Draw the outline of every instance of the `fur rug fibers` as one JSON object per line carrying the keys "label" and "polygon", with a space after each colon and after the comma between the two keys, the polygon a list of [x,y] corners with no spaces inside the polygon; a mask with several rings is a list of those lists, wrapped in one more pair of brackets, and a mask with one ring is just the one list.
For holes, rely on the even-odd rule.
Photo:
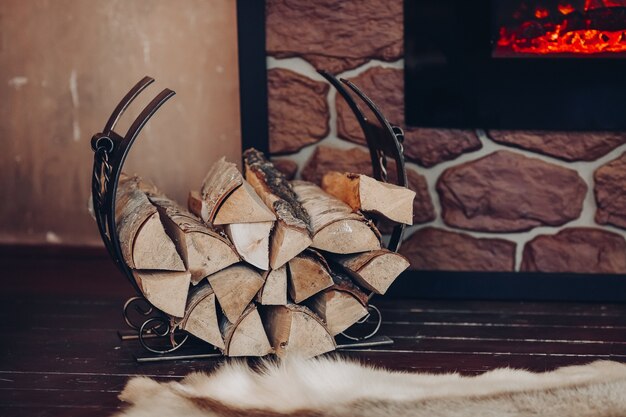
{"label": "fur rug fibers", "polygon": [[280,362],[265,362],[259,369],[253,370],[242,362],[236,361],[227,362],[211,374],[193,373],[179,382],[160,383],[145,377],[132,378],[119,397],[130,405],[116,417],[188,417],[291,416],[316,417],[320,416],[405,417],[516,416],[611,417],[626,416],[626,365],[615,362],[601,361],[582,366],[572,366],[545,373],[533,373],[521,370],[499,369],[478,376],[466,377],[455,374],[400,373],[367,367],[354,362],[334,358],[302,359],[293,358]]}

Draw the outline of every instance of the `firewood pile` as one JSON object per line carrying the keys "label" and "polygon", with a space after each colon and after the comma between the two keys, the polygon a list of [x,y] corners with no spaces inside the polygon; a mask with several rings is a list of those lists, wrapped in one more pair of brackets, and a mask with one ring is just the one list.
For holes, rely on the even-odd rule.
{"label": "firewood pile", "polygon": [[364,175],[333,172],[324,177],[322,187],[303,181],[289,181],[256,149],[244,151],[244,176],[235,164],[222,159],[213,165],[198,191],[189,192],[188,210],[166,196],[153,185],[136,176],[121,175],[117,194],[116,219],[123,256],[145,298],[169,317],[175,326],[218,348],[227,356],[262,356],[272,353],[282,356],[295,352],[302,356],[314,356],[336,349],[334,336],[343,332],[368,313],[368,293],[383,294],[409,263],[403,256],[385,249],[372,218],[411,224],[414,192],[405,188],[380,182]]}

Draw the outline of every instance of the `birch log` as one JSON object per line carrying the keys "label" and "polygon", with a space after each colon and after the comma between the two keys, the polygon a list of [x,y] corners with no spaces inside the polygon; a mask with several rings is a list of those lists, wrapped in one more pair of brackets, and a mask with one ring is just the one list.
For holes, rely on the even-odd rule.
{"label": "birch log", "polygon": [[188,203],[190,211],[199,216],[204,222],[214,225],[221,225],[235,223],[244,223],[265,222],[275,220],[275,215],[269,210],[250,185],[244,179],[234,163],[227,162],[223,157],[212,166],[205,178],[200,192],[192,191],[189,196]]}
{"label": "birch log", "polygon": [[191,274],[186,271],[156,271],[132,270],[133,276],[145,298],[156,308],[173,317],[183,317],[185,313],[185,308],[189,290]]}
{"label": "birch log", "polygon": [[246,356],[264,356],[273,352],[258,311],[254,304],[250,304],[237,320],[233,322],[229,321],[226,316],[223,317],[220,326],[225,344],[224,354],[231,357]]}
{"label": "birch log", "polygon": [[270,258],[269,245],[271,232],[274,226],[274,221],[267,222],[245,223],[230,224],[225,226],[225,230],[240,256],[248,263],[262,270],[268,270],[270,266]]}
{"label": "birch log", "polygon": [[187,268],[191,273],[191,281],[195,285],[202,279],[235,263],[239,262],[240,258],[229,240],[199,221],[195,216],[185,210],[173,201],[163,196],[150,196],[150,201],[156,206],[158,210],[168,235],[172,238]]}
{"label": "birch log", "polygon": [[283,357],[293,354],[303,357],[312,357],[336,349],[335,342],[324,323],[316,314],[306,307],[295,304],[289,304],[285,306],[269,306],[263,309],[263,318],[269,339],[277,355]]}
{"label": "birch log", "polygon": [[270,270],[265,272],[264,277],[265,282],[257,297],[258,302],[263,305],[287,305],[287,295],[288,281],[287,266],[285,265],[275,270]]}
{"label": "birch log", "polygon": [[299,303],[319,292],[333,285],[333,281],[327,264],[323,257],[316,251],[309,249],[289,261],[289,294],[295,303]]}
{"label": "birch log", "polygon": [[409,267],[410,263],[405,257],[397,253],[384,249],[351,255],[339,255],[331,257],[331,263],[335,264],[361,286],[378,294],[384,294],[400,274]]}
{"label": "birch log", "polygon": [[353,211],[361,211],[376,214],[395,222],[412,225],[413,213],[413,203],[416,193],[404,187],[379,181],[363,174],[343,173],[332,171],[324,175],[322,182],[322,188],[329,194],[341,200],[350,206]]}
{"label": "birch log", "polygon": [[335,336],[347,329],[368,313],[367,306],[368,300],[368,296],[355,285],[351,281],[348,277],[340,274],[333,273],[333,286],[312,297],[307,303],[310,308],[324,320],[331,335]]}
{"label": "birch log", "polygon": [[268,207],[272,209],[277,219],[271,239],[270,250],[270,268],[278,269],[295,256],[312,244],[310,222],[307,214],[299,202],[291,186],[283,174],[275,168],[273,164],[260,152],[254,149],[244,151],[245,175],[247,180]]}
{"label": "birch log", "polygon": [[231,323],[235,323],[263,285],[264,282],[260,274],[251,268],[242,264],[238,264],[227,268],[208,277],[208,280],[218,300],[222,310],[227,318]]}
{"label": "birch log", "polygon": [[360,214],[352,211],[351,207],[334,197],[328,194],[315,184],[303,181],[294,181],[292,184],[299,200],[309,215],[313,231],[313,242],[311,246],[328,252],[344,254],[377,250],[381,248],[380,235],[374,225]]}
{"label": "birch log", "polygon": [[116,201],[116,214],[117,231],[120,242],[122,255],[126,263],[130,268],[139,269],[156,270],[185,271],[185,266],[176,249],[175,245],[167,234],[161,222],[157,209],[150,201],[145,192],[140,189],[138,179],[131,177],[119,182]]}
{"label": "birch log", "polygon": [[225,349],[224,343],[219,326],[216,305],[216,298],[214,292],[208,282],[204,282],[191,290],[187,303],[183,320],[177,326],[202,340],[203,340],[215,346],[220,349]]}

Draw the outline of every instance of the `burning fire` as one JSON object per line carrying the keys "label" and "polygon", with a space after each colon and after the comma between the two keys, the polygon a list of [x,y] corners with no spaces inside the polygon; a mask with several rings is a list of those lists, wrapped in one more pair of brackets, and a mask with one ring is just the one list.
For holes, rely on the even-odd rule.
{"label": "burning fire", "polygon": [[586,14],[588,10],[598,8],[593,0],[585,0],[585,14],[577,14],[583,18],[586,28],[567,29],[569,19],[577,9],[572,5],[561,1],[553,12],[562,16],[556,18],[550,15],[550,11],[543,7],[536,7],[533,14],[536,20],[531,19],[522,23],[514,30],[504,27],[500,28],[497,48],[519,53],[544,55],[549,54],[588,54],[611,53],[626,53],[626,20],[620,30],[601,30],[592,28],[592,21]]}
{"label": "burning fire", "polygon": [[580,30],[561,33],[561,25],[556,25],[556,30],[531,39],[516,39],[514,35],[507,38],[501,36],[497,46],[505,47],[509,47],[514,51],[519,53],[538,54],[569,53],[581,54],[614,53],[622,53],[626,52],[626,31],[613,32],[594,30]]}
{"label": "burning fire", "polygon": [[562,4],[562,3],[558,5],[559,12],[564,15],[570,14],[576,10],[572,5],[568,4]]}

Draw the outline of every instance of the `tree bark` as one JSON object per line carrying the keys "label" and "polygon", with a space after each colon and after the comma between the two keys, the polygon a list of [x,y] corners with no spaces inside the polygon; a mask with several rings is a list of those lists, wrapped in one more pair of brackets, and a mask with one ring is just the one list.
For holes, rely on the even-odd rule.
{"label": "tree bark", "polygon": [[231,322],[224,316],[221,322],[221,329],[225,344],[224,354],[231,357],[246,356],[264,356],[273,352],[258,311],[254,304],[250,304],[240,317],[235,322]]}
{"label": "tree bark", "polygon": [[186,307],[184,319],[177,325],[182,329],[199,338],[215,346],[220,349],[225,349],[225,345],[219,328],[215,294],[208,282],[205,282],[192,289]]}
{"label": "tree bark", "polygon": [[293,354],[303,357],[312,357],[336,349],[335,342],[322,320],[309,309],[301,305],[289,304],[285,306],[269,306],[264,309],[264,321],[269,339],[278,357],[283,357]]}
{"label": "tree bark", "polygon": [[358,213],[354,213],[348,205],[328,194],[315,184],[303,181],[294,181],[292,183],[299,200],[309,215],[313,231],[313,240],[312,247],[333,253],[348,254],[381,249],[380,234],[373,224]]}
{"label": "tree bark", "polygon": [[312,244],[310,222],[307,214],[297,199],[296,195],[284,175],[260,152],[254,149],[248,149],[244,154],[245,172],[246,178],[264,202],[276,215],[277,221],[271,238],[270,255],[270,268],[276,269],[282,266],[299,253]]}
{"label": "tree bark", "polygon": [[289,261],[289,294],[295,303],[299,303],[319,292],[333,285],[333,282],[328,265],[322,256],[314,250],[309,249]]}
{"label": "tree bark", "polygon": [[216,273],[207,278],[218,300],[223,312],[230,322],[236,322],[248,305],[254,298],[264,283],[263,279],[256,271],[249,267],[244,265],[234,265]]}
{"label": "tree bark", "polygon": [[355,211],[360,211],[377,215],[394,222],[412,225],[413,213],[413,203],[416,193],[404,187],[378,181],[368,176],[362,174],[342,173],[331,171],[322,178],[322,188],[329,194],[341,200],[348,205]]}
{"label": "tree bark", "polygon": [[378,294],[384,294],[400,274],[409,267],[410,263],[404,256],[385,249],[380,250],[351,255],[339,255],[331,256],[331,262],[347,274],[360,285],[365,288]]}

